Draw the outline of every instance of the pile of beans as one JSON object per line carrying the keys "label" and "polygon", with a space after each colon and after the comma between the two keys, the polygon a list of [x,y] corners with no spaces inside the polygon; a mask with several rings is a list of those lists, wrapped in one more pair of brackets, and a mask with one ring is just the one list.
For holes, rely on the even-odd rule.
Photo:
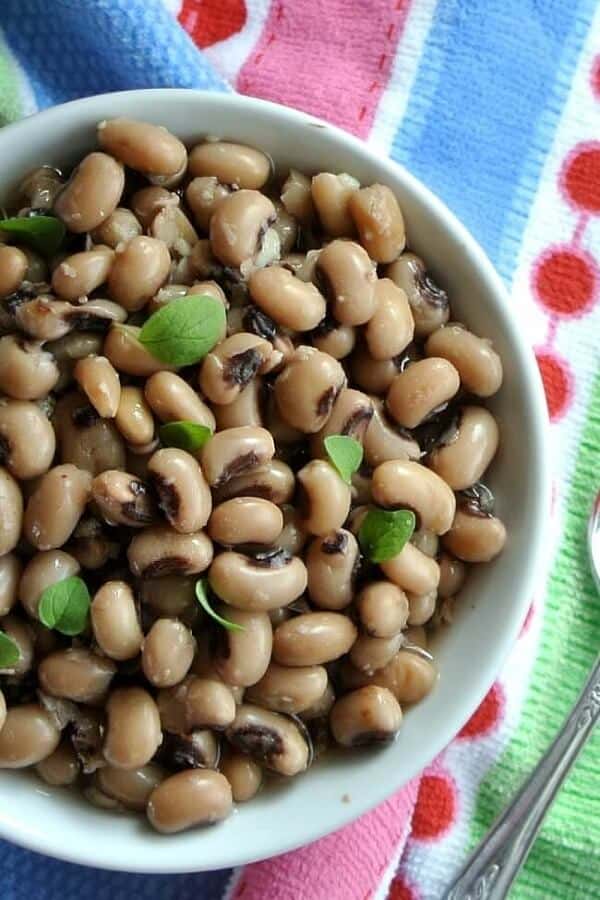
{"label": "pile of beans", "polygon": [[[219,820],[258,792],[265,776],[295,777],[331,744],[352,747],[390,741],[401,726],[402,708],[428,695],[438,676],[426,643],[430,629],[448,621],[470,564],[490,562],[502,549],[506,536],[482,477],[497,451],[499,427],[483,403],[502,386],[502,362],[489,341],[450,319],[450,301],[406,243],[403,215],[393,192],[381,183],[363,187],[350,174],[277,172],[264,152],[213,138],[187,149],[172,133],[153,125],[117,118],[98,125],[99,149],[86,155],[68,177],[46,165],[26,177],[15,216],[56,216],[68,229],[61,250],[47,257],[0,229],[0,629],[19,649],[18,663],[0,673],[0,768],[32,767],[50,785],[77,785],[88,800],[102,807],[145,811],[153,827],[166,833]],[[226,326],[200,363],[180,367],[160,361],[140,338],[140,329],[150,316],[191,295],[215,298],[226,309]],[[356,535],[371,508],[413,510],[418,525],[399,554],[377,565],[365,558]],[[40,622],[39,600],[49,588],[75,575],[84,580],[92,599],[85,627],[70,635]],[[331,434],[351,437],[363,446],[363,464],[347,484],[329,459],[323,442]],[[181,421],[209,428],[214,435],[197,451],[163,445],[160,426]],[[222,626],[195,597],[200,576]]]}

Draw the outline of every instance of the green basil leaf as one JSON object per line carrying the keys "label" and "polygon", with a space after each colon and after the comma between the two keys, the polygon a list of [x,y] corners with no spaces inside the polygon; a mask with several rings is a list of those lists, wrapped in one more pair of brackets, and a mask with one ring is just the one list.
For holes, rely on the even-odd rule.
{"label": "green basil leaf", "polygon": [[163,307],[150,316],[143,326],[139,335],[139,341],[155,357],[165,363],[176,366],[186,366],[196,363],[204,357],[226,333],[226,314],[223,304],[213,297],[206,295],[190,295],[182,298]]}
{"label": "green basil leaf", "polygon": [[352,475],[359,470],[363,457],[363,448],[361,444],[353,438],[342,435],[332,435],[324,439],[325,449],[330,460],[344,481],[350,484]]}
{"label": "green basil leaf", "polygon": [[185,420],[180,420],[167,423],[159,427],[159,433],[160,439],[163,445],[180,449],[193,453],[197,451],[203,447],[212,435],[212,431],[209,427]]}
{"label": "green basil leaf", "polygon": [[412,535],[416,522],[414,513],[409,510],[386,510],[379,508],[372,508],[367,513],[359,530],[359,542],[364,554],[374,563],[380,563],[391,559],[399,554]]}
{"label": "green basil leaf", "polygon": [[212,609],[208,598],[207,589],[207,579],[199,579],[196,583],[195,591],[198,602],[208,615],[228,630],[237,631],[245,631],[244,626],[232,622],[222,617]]}
{"label": "green basil leaf", "polygon": [[0,230],[16,235],[20,241],[26,244],[39,253],[46,256],[51,256],[55,254],[63,242],[66,232],[65,226],[61,220],[53,216],[40,215],[9,218],[0,221]]}
{"label": "green basil leaf", "polygon": [[84,581],[76,576],[72,576],[47,587],[41,594],[39,606],[39,618],[46,627],[56,630],[67,636],[74,636],[79,634],[86,628],[90,604],[90,594]]}
{"label": "green basil leaf", "polygon": [[20,658],[20,651],[16,643],[4,632],[0,631],[0,669],[12,669],[18,662]]}

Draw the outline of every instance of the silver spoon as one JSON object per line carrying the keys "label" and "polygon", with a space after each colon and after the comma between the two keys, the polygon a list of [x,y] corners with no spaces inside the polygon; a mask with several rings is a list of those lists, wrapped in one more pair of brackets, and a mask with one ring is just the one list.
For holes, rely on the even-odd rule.
{"label": "silver spoon", "polygon": [[[504,900],[534,842],[543,820],[562,784],[600,716],[600,655],[577,702],[556,738],[513,800],[466,862],[442,900]],[[600,492],[595,499],[588,525],[587,541],[590,564],[596,588],[600,593]]]}

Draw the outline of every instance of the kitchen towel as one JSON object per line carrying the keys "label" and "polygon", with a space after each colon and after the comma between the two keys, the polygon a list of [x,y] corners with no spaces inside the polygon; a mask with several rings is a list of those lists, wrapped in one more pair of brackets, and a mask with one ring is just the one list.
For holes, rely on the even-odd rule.
{"label": "kitchen towel", "polygon": [[[551,567],[547,580],[540,583],[519,640],[488,696],[449,746],[420,775],[385,804],[343,830],[300,850],[237,870],[172,877],[108,873],[53,861],[1,842],[1,900],[372,900],[435,900],[554,735],[575,698],[600,643],[600,609],[587,568],[584,539],[586,516],[599,483],[600,401],[600,6],[592,0],[305,0],[2,0],[0,7],[0,123],[52,104],[108,90],[163,86],[234,90],[299,107],[353,132],[402,163],[440,195],[480,241],[510,288],[514,311],[535,350],[548,398],[555,476]],[[600,897],[600,737],[587,746],[553,808],[510,896],[518,900],[589,900]]]}

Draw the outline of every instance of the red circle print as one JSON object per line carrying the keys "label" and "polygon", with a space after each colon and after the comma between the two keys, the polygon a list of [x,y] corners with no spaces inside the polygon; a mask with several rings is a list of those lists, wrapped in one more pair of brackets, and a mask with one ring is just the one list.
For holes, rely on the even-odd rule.
{"label": "red circle print", "polygon": [[418,896],[410,885],[405,880],[402,875],[396,875],[390,885],[387,900],[417,900]]}
{"label": "red circle print", "polygon": [[562,317],[577,317],[585,313],[593,304],[598,284],[598,269],[594,259],[587,252],[568,245],[563,245],[550,248],[544,252],[534,265],[532,276],[532,289],[537,298],[547,310]]}
{"label": "red circle print", "polygon": [[457,808],[457,796],[454,781],[446,774],[424,774],[421,779],[412,824],[412,837],[418,840],[429,841],[440,839],[450,828],[455,823]]}
{"label": "red circle print", "polygon": [[545,391],[550,419],[554,423],[563,416],[570,405],[573,390],[571,373],[566,362],[548,350],[537,350],[536,356]]}
{"label": "red circle print", "polygon": [[563,189],[569,202],[578,209],[592,215],[600,213],[600,141],[578,144],[567,159],[562,174],[562,181]]}
{"label": "red circle print", "polygon": [[190,35],[198,47],[205,48],[225,39],[240,31],[245,25],[247,16],[246,7],[244,0],[183,0],[183,4],[178,17],[181,24]]}
{"label": "red circle print", "polygon": [[502,717],[505,700],[504,692],[500,684],[496,682],[492,687],[478,708],[456,736],[462,739],[472,739],[484,737],[496,728]]}

